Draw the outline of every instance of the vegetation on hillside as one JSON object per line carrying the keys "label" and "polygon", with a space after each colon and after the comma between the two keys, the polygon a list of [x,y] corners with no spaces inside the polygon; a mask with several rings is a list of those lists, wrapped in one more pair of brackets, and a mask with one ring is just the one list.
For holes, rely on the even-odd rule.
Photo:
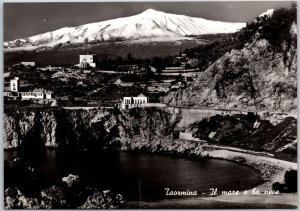
{"label": "vegetation on hillside", "polygon": [[291,8],[292,9],[281,8],[277,10],[275,10],[272,16],[273,17],[268,19],[264,22],[263,26],[259,31],[261,34],[261,38],[263,39],[267,39],[274,48],[276,50],[280,51],[284,50],[282,44],[285,41],[289,47],[291,44],[292,40],[290,35],[289,32],[293,23],[293,22],[297,23],[297,11],[296,4],[293,4]]}
{"label": "vegetation on hillside", "polygon": [[258,39],[264,39],[268,40],[273,47],[275,51],[282,51],[284,50],[282,45],[283,41],[287,43],[287,50],[290,47],[292,40],[289,32],[293,22],[297,23],[297,18],[296,14],[297,9],[294,3],[290,9],[282,8],[275,10],[271,17],[265,16],[261,17],[257,17],[253,22],[247,23],[246,27],[240,31],[226,36],[222,39],[217,40],[214,42],[207,45],[201,45],[197,47],[185,49],[183,53],[187,54],[189,59],[195,58],[199,61],[197,66],[202,70],[205,70],[208,66],[214,62],[222,56],[227,52],[229,52],[233,49],[240,49],[247,43],[252,42],[256,33],[260,34],[259,35]]}

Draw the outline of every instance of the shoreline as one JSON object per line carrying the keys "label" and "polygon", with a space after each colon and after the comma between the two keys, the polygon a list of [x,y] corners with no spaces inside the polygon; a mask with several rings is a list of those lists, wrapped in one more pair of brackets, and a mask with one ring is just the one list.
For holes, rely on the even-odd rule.
{"label": "shoreline", "polygon": [[[275,158],[246,153],[244,150],[238,151],[239,148],[228,147],[228,149],[222,145],[222,149],[216,149],[213,148],[218,147],[213,145],[208,148],[213,149],[202,152],[206,158],[213,159],[225,160],[249,167],[258,172],[263,183],[247,190],[251,194],[245,195],[241,194],[236,196],[219,195],[215,196],[200,196],[188,198],[176,199],[165,199],[153,202],[146,202],[128,201],[129,208],[139,208],[137,207],[153,209],[154,208],[195,208],[193,209],[202,208],[257,208],[255,209],[264,208],[297,208],[298,204],[298,193],[281,193],[278,195],[272,195],[264,194],[264,190],[272,190],[272,184],[276,182],[283,183],[285,172],[291,170],[297,170],[297,163],[281,160]],[[253,189],[259,190],[260,194],[256,195],[252,194]]]}
{"label": "shoreline", "polygon": [[[274,208],[297,208],[297,193],[281,193],[278,195],[267,195],[263,194],[255,195],[250,194],[248,195],[228,196],[224,195],[210,196],[200,196],[178,199],[164,199],[152,202],[145,202],[129,201],[127,202],[128,208],[137,208],[141,206],[143,208],[216,208]],[[236,163],[240,165],[248,167],[259,173],[259,180],[264,181],[247,191],[251,191],[255,188],[261,192],[272,189],[272,184],[276,182],[283,182],[285,172],[292,169],[297,171],[297,163],[281,160],[274,158],[255,154],[251,151],[243,150],[238,148],[214,145],[206,145],[201,153],[195,156],[195,158],[213,159],[224,160]],[[174,153],[167,154],[166,151],[158,152],[153,152],[166,155],[176,155]],[[122,151],[141,151],[139,150],[119,150]],[[58,150],[54,148],[47,148],[47,150]],[[13,151],[13,149],[7,149],[7,151]],[[187,155],[181,156],[187,158]]]}

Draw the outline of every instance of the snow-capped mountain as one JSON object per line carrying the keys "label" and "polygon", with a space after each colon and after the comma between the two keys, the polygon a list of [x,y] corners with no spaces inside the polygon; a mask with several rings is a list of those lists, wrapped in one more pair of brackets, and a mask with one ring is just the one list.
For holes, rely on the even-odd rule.
{"label": "snow-capped mountain", "polygon": [[151,39],[161,41],[165,41],[187,39],[186,35],[218,34],[216,33],[232,33],[237,31],[244,27],[246,23],[234,23],[215,21],[181,15],[171,14],[149,9],[137,15],[94,23],[87,24],[76,27],[65,27],[54,31],[12,41],[4,42],[4,50],[33,50],[42,47],[52,47],[72,44],[97,43],[110,40],[143,40]]}

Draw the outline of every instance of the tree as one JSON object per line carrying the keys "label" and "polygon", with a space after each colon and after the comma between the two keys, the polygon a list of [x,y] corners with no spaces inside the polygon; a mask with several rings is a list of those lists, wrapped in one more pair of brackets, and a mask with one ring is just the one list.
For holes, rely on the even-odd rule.
{"label": "tree", "polygon": [[286,172],[284,177],[285,185],[287,189],[286,191],[289,192],[297,192],[297,171],[295,170],[291,170]]}
{"label": "tree", "polygon": [[132,62],[133,58],[131,53],[130,51],[127,55],[127,60],[130,64]]}
{"label": "tree", "polygon": [[118,56],[116,60],[116,64],[119,65],[123,64],[123,58],[120,56]]}
{"label": "tree", "polygon": [[276,191],[283,192],[284,185],[278,182],[276,182],[272,185],[272,189]]}
{"label": "tree", "polygon": [[191,65],[188,63],[185,64],[185,69],[191,69]]}

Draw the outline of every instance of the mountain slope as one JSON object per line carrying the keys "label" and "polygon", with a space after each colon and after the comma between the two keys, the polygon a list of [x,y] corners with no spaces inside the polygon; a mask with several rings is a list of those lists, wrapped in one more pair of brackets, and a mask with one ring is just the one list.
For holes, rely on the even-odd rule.
{"label": "mountain slope", "polygon": [[282,9],[275,11],[272,16],[266,17],[259,17],[256,19],[232,39],[239,43],[238,47],[230,50],[209,66],[205,71],[200,73],[194,83],[186,89],[172,92],[164,98],[164,102],[172,105],[183,106],[195,106],[226,109],[241,109],[257,111],[267,111],[292,112],[296,113],[297,105],[297,41],[296,8],[289,9]]}
{"label": "mountain slope", "polygon": [[12,41],[4,42],[4,50],[32,50],[41,47],[51,47],[72,44],[97,43],[110,40],[139,40],[146,41],[151,40],[166,41],[182,39],[191,39],[184,36],[191,35],[211,34],[222,33],[232,33],[237,31],[244,27],[245,23],[230,23],[206,20],[201,18],[195,18],[182,15],[176,15],[148,9],[140,14],[128,17],[87,24],[76,27],[66,27],[50,32]]}

